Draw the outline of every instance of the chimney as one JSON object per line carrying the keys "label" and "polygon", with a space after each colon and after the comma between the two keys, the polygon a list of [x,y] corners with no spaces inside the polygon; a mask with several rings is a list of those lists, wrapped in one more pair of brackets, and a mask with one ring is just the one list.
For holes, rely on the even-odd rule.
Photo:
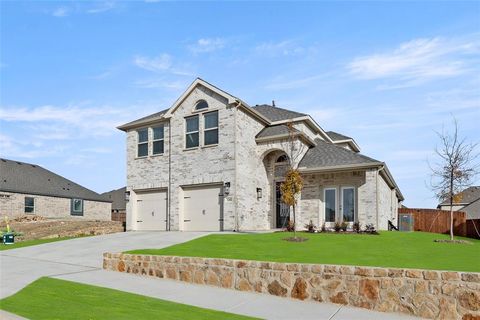
{"label": "chimney", "polygon": [[272,100],[272,106],[275,107],[275,100]]}

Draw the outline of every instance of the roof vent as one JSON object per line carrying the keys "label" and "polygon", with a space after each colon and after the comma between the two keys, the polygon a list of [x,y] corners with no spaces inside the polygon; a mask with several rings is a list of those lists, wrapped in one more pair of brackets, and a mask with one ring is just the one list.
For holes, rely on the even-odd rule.
{"label": "roof vent", "polygon": [[1,159],[2,162],[8,162],[4,159]]}
{"label": "roof vent", "polygon": [[34,168],[36,168],[36,165],[30,165]]}
{"label": "roof vent", "polygon": [[275,100],[272,100],[272,106],[275,107]]}
{"label": "roof vent", "polygon": [[19,165],[22,165],[22,163],[20,162],[15,162]]}

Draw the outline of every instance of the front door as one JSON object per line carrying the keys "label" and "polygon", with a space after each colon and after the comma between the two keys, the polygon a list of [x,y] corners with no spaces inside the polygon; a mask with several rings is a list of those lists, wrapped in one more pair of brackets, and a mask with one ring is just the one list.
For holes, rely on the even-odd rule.
{"label": "front door", "polygon": [[289,219],[290,215],[290,207],[283,202],[281,198],[281,182],[277,182],[276,185],[276,228],[285,228],[288,224]]}

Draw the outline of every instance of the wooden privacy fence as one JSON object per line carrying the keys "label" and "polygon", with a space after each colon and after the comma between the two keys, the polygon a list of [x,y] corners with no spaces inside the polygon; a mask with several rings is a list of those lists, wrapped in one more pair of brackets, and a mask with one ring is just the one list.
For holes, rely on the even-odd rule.
{"label": "wooden privacy fence", "polygon": [[[412,208],[398,208],[398,214],[412,214],[414,217],[414,231],[420,231],[437,233],[448,234],[450,231],[450,211],[444,210]],[[458,236],[467,236],[467,228],[465,212],[456,211],[454,214],[454,234]]]}
{"label": "wooden privacy fence", "polygon": [[480,239],[479,232],[480,234],[480,219],[473,219],[465,221],[467,222],[467,237],[473,238]]}

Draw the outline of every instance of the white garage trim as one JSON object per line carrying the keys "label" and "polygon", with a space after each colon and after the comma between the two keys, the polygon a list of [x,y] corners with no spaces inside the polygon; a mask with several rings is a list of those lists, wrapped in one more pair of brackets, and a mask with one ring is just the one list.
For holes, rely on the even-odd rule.
{"label": "white garage trim", "polygon": [[166,230],[167,214],[167,189],[154,189],[152,190],[135,190],[134,208],[135,214],[134,218],[135,224],[135,230],[162,231]]}
{"label": "white garage trim", "polygon": [[223,231],[223,183],[219,183],[217,184],[183,186],[183,213],[183,230],[188,231]]}

